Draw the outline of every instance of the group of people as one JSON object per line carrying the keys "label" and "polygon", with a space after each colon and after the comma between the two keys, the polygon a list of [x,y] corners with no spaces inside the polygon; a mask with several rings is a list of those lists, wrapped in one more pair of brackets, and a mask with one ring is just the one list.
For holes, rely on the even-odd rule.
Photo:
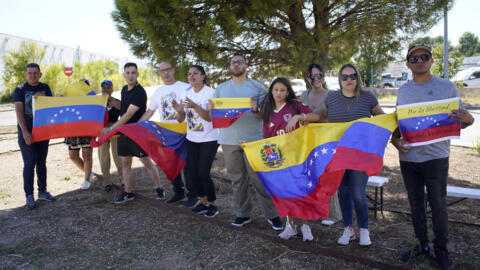
{"label": "group of people", "polygon": [[[353,64],[344,64],[338,72],[340,91],[329,91],[325,83],[323,68],[318,64],[311,64],[307,70],[307,79],[311,87],[297,99],[288,78],[275,78],[267,92],[261,83],[247,77],[248,64],[244,55],[234,54],[229,63],[232,78],[213,89],[207,85],[207,76],[202,66],[192,64],[188,71],[188,84],[175,80],[175,67],[167,61],[160,63],[158,73],[165,84],[156,90],[148,107],[146,92],[137,81],[138,73],[136,63],[127,63],[124,67],[124,74],[127,84],[122,88],[120,101],[110,98],[108,103],[109,113],[115,114],[108,125],[102,131],[102,135],[125,124],[151,119],[157,110],[160,116],[160,122],[169,123],[187,122],[187,158],[185,170],[176,177],[172,182],[173,195],[165,202],[173,204],[183,201],[194,212],[212,218],[220,213],[216,203],[215,186],[209,174],[219,144],[222,148],[228,175],[232,181],[235,216],[231,225],[241,227],[251,222],[251,214],[253,203],[249,187],[253,187],[267,221],[274,230],[282,231],[278,236],[287,239],[298,234],[296,225],[293,218],[288,217],[284,228],[274,204],[248,163],[241,144],[287,133],[308,122],[347,122],[384,113],[375,96],[370,92],[363,89],[360,73]],[[426,186],[428,202],[432,209],[435,258],[441,268],[449,268],[453,265],[448,256],[447,243],[448,222],[445,198],[448,173],[449,140],[418,147],[407,147],[398,130],[392,135],[392,143],[399,151],[401,169],[410,204],[415,235],[421,244],[401,255],[402,261],[410,261],[420,256],[430,256],[424,188]],[[38,181],[38,198],[50,201],[55,199],[46,189],[46,168],[45,163],[49,141],[33,143],[31,135],[32,121],[31,98],[36,95],[52,95],[48,85],[39,82],[41,75],[39,65],[29,64],[26,68],[27,82],[16,88],[13,96],[18,120],[18,139],[24,162],[24,186],[28,206],[34,206],[33,189],[33,174],[36,166]],[[330,199],[330,216],[323,224],[330,224],[343,219],[344,229],[337,241],[342,246],[357,238],[353,225],[353,213],[355,209],[359,231],[359,244],[366,247],[372,243],[368,229],[368,207],[366,195],[367,174],[353,170],[346,170],[337,193]],[[410,47],[406,57],[408,68],[412,69],[413,79],[399,89],[397,105],[437,100],[460,96],[457,87],[449,81],[433,76],[430,71],[433,61],[430,47],[421,44]],[[110,190],[109,173],[110,159],[108,153],[111,146],[114,157],[117,152],[121,162],[115,161],[125,188],[114,203],[123,203],[135,198],[132,188],[132,156],[139,157],[156,186],[157,199],[166,199],[157,168],[141,148],[128,137],[121,135],[118,139],[113,138],[99,150],[105,189]],[[252,111],[241,117],[228,128],[213,129],[210,113],[213,107],[212,98],[230,98],[234,97],[251,98]],[[463,128],[473,123],[473,118],[460,102],[460,109],[452,111],[451,118],[460,121]],[[307,220],[301,220],[301,232],[304,241],[312,241],[313,236]],[[91,164],[74,162],[85,171],[85,182],[90,182]],[[111,81],[103,81],[101,93],[111,95]],[[70,157],[75,161],[79,151],[69,147]],[[81,188],[88,188],[89,184],[84,183]]]}

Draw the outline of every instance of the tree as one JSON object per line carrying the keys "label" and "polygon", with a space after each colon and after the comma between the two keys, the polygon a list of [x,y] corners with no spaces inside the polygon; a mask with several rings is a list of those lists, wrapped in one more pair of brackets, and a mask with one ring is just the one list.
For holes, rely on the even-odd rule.
{"label": "tree", "polygon": [[473,56],[475,53],[479,53],[480,51],[480,44],[477,36],[474,34],[470,32],[466,32],[459,38],[459,42],[458,49],[461,55],[463,55],[467,57]]}
{"label": "tree", "polygon": [[213,0],[176,0],[159,2],[155,1],[139,1],[115,0],[116,10],[112,13],[112,17],[121,36],[129,45],[136,56],[150,58],[154,62],[169,60],[183,67],[187,63],[197,63],[209,66],[213,77],[219,78],[227,69],[227,62],[234,51],[245,54],[255,76],[268,77],[275,75],[296,75],[302,73],[311,62],[319,62],[328,69],[349,62],[364,37],[373,35],[393,37],[389,42],[396,42],[401,38],[398,33],[408,36],[418,31],[425,31],[435,24],[442,16],[444,8],[452,4],[453,0],[411,0],[397,1],[375,0],[356,1],[338,0],[274,0],[245,0],[235,1]]}
{"label": "tree", "polygon": [[42,66],[42,71],[43,75],[41,81],[48,84],[52,91],[55,96],[61,96],[65,93],[65,89],[68,84],[68,78],[64,74],[64,66],[61,64],[56,63],[46,66]]}
{"label": "tree", "polygon": [[[444,75],[444,47],[443,43],[433,45],[432,52],[432,56],[434,60],[434,63],[431,68],[432,74],[443,79]],[[464,58],[458,56],[451,50],[448,55],[449,55],[449,61],[448,68],[449,78],[452,78],[456,73]]]}
{"label": "tree", "polygon": [[6,52],[6,53],[3,59],[4,63],[4,73],[2,77],[4,84],[5,88],[2,94],[2,100],[6,100],[11,99],[14,89],[19,85],[25,82],[25,68],[28,63],[34,62],[39,64],[43,58],[45,54],[45,50],[36,45],[36,43],[32,41],[23,41],[20,46],[18,51],[13,50]]}

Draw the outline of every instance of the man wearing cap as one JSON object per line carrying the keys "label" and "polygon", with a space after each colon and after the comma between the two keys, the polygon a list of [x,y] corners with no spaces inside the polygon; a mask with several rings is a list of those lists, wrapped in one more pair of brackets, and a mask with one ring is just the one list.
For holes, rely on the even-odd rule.
{"label": "man wearing cap", "polygon": [[[175,80],[175,69],[172,64],[166,61],[162,61],[158,67],[158,73],[165,84],[161,86],[155,91],[148,109],[139,121],[149,120],[152,117],[156,110],[158,110],[160,117],[160,122],[165,123],[178,123],[176,110],[172,107],[172,101],[181,102],[180,98],[184,95],[184,92],[191,87],[189,84]],[[182,181],[181,172],[172,182],[174,195],[165,202],[172,204],[187,200],[186,201],[185,206],[189,208],[195,207],[199,202],[199,201],[196,195],[193,191],[193,185],[189,179],[185,176],[185,184],[187,189],[187,193],[185,197],[184,185]],[[184,174],[187,172],[184,169]]]}
{"label": "man wearing cap", "polygon": [[[110,177],[110,148],[111,150],[113,159],[117,169],[118,174],[122,179],[122,166],[121,161],[117,153],[117,137],[112,137],[104,143],[98,148],[98,155],[103,176],[103,181],[104,191],[107,192],[111,191],[112,187]],[[109,80],[104,80],[101,84],[101,89],[102,95],[108,95],[107,111],[108,115],[108,123],[106,123],[105,127],[109,128],[118,120],[120,113],[120,100],[112,97],[113,89],[113,83]]]}
{"label": "man wearing cap", "polygon": [[[448,217],[446,203],[446,190],[449,164],[450,144],[449,140],[434,143],[426,145],[410,147],[405,146],[405,142],[400,136],[398,128],[392,136],[392,143],[399,151],[400,166],[411,209],[412,221],[416,238],[420,241],[418,245],[404,253],[401,258],[405,262],[413,261],[419,256],[430,257],[430,252],[427,228],[427,218],[425,202],[425,186],[426,188],[428,202],[432,210],[432,223],[435,239],[433,240],[434,246],[435,259],[441,269],[448,269],[453,268],[453,264],[448,255],[447,245],[448,237]],[[431,48],[420,43],[409,48],[407,55],[407,66],[412,72],[414,80],[405,84],[398,90],[397,105],[401,105],[439,100],[456,97],[460,97],[459,92],[455,84],[447,80],[433,76],[430,70],[433,63]],[[460,101],[460,110],[452,110],[450,117],[460,122],[463,129],[473,123],[473,118]]]}

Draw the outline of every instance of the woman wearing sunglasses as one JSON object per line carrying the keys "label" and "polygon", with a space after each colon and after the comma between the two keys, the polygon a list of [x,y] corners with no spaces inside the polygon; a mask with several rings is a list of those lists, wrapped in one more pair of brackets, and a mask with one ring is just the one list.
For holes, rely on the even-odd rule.
{"label": "woman wearing sunglasses", "polygon": [[[324,104],[326,98],[329,92],[324,77],[325,77],[323,67],[319,64],[313,63],[308,66],[307,72],[308,76],[307,80],[311,88],[307,89],[300,97],[300,102],[310,107],[314,112],[320,110]],[[321,220],[323,225],[330,226],[336,223],[337,221],[342,220],[342,216],[337,192],[331,196],[329,204],[329,218]]]}
{"label": "woman wearing sunglasses", "polygon": [[[351,64],[344,64],[339,71],[339,78],[340,91],[334,91],[330,92],[326,99],[323,107],[319,111],[305,115],[295,115],[289,122],[287,126],[287,133],[294,127],[299,120],[305,120],[309,122],[347,122],[384,113],[376,98],[371,92],[363,90],[360,76],[356,67]],[[368,204],[366,196],[366,185],[369,177],[363,172],[352,170],[346,170],[340,186],[338,190],[341,210],[344,223],[344,230],[342,235],[336,242],[341,245],[348,245],[350,241],[356,239],[356,235],[353,228],[353,209],[355,209],[358,225],[360,229],[360,245],[367,246],[371,244],[368,228]]]}

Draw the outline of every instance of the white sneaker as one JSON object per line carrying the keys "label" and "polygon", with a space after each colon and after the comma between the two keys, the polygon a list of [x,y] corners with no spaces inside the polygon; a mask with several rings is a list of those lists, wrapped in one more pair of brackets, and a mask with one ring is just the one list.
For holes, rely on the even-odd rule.
{"label": "white sneaker", "polygon": [[81,189],[86,190],[90,188],[91,184],[89,181],[84,181],[82,185],[81,184]]}
{"label": "white sneaker", "polygon": [[371,241],[369,235],[369,231],[368,229],[360,228],[359,236],[360,240],[359,241],[359,245],[363,246],[367,246],[371,245]]}
{"label": "white sneaker", "polygon": [[292,227],[288,221],[286,223],[285,229],[277,236],[279,237],[286,240],[296,235],[297,235],[296,225],[295,227]]}
{"label": "white sneaker", "polygon": [[308,224],[304,224],[301,226],[301,230],[303,239],[304,242],[311,241],[314,239],[312,233],[311,234],[311,229]]}
{"label": "white sneaker", "polygon": [[337,241],[338,244],[343,245],[347,245],[350,243],[348,242],[356,239],[355,233],[352,227],[345,227],[344,231],[342,235]]}
{"label": "white sneaker", "polygon": [[326,226],[330,226],[336,223],[338,221],[331,219],[323,219],[321,222],[321,224]]}

